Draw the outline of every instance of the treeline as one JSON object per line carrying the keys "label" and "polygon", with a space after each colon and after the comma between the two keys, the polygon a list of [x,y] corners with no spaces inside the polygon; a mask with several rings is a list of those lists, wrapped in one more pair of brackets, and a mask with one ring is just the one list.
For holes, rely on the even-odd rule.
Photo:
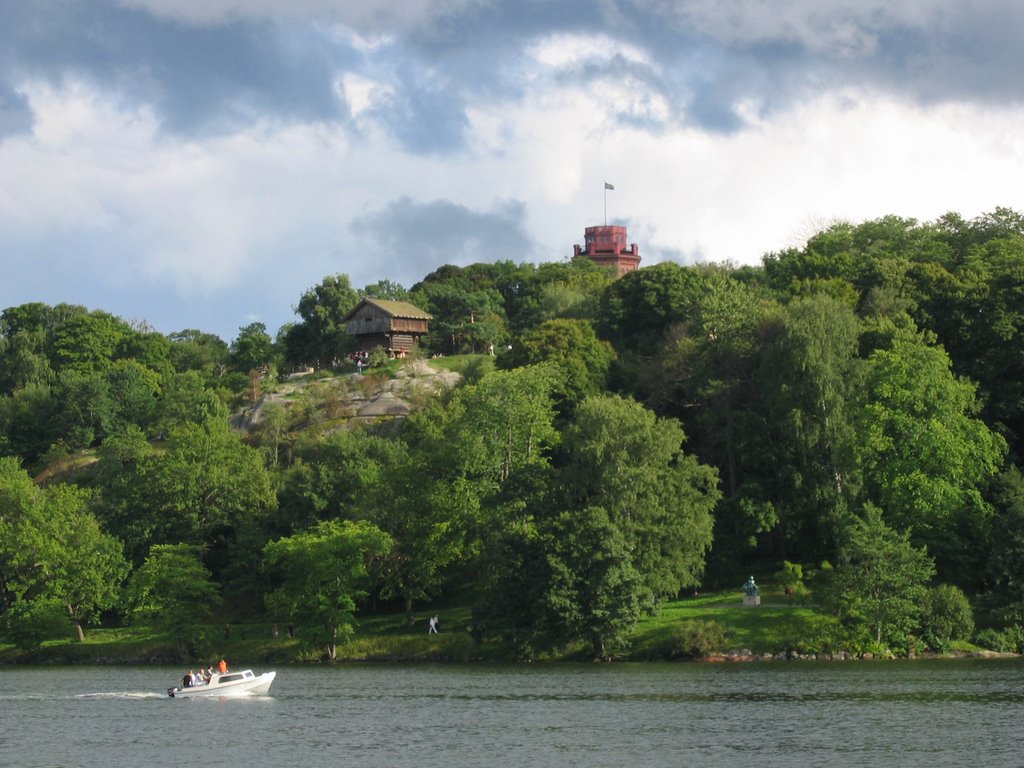
{"label": "treeline", "polygon": [[[345,275],[328,276],[299,298],[296,321],[271,336],[259,322],[245,327],[230,344],[194,329],[165,336],[102,312],[71,306],[21,305],[0,314],[0,471],[0,603],[10,638],[30,647],[59,620],[156,622],[184,644],[199,645],[194,627],[211,615],[266,615],[303,625],[328,654],[352,631],[352,614],[382,601],[399,601],[411,616],[417,602],[452,593],[473,604],[477,640],[503,642],[525,657],[581,641],[598,657],[615,652],[640,616],[664,600],[709,583],[740,584],[749,572],[776,573],[794,594],[812,585],[816,602],[836,617],[826,634],[806,642],[847,650],[941,648],[974,627],[967,594],[990,642],[1017,646],[1024,637],[1024,488],[1018,468],[1024,436],[1024,217],[1002,208],[972,221],[951,214],[928,224],[892,216],[856,225],[837,222],[799,248],[766,255],[759,267],[654,265],[618,278],[585,259],[539,265],[503,263],[440,268],[409,289],[387,281],[355,290]],[[310,403],[267,409],[258,431],[241,435],[227,417],[299,365],[347,371],[343,318],[363,296],[412,302],[434,316],[423,355],[468,355],[462,385],[418,407],[397,433],[302,430]]]}

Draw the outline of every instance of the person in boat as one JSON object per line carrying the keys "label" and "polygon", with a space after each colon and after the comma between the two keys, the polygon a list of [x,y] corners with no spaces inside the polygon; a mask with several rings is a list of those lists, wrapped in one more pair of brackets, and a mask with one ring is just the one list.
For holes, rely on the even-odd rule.
{"label": "person in boat", "polygon": [[182,687],[192,687],[194,678],[193,671],[189,670],[182,678]]}
{"label": "person in boat", "polygon": [[219,674],[224,674],[228,673],[228,665],[226,661],[222,658],[219,662],[218,667]]}

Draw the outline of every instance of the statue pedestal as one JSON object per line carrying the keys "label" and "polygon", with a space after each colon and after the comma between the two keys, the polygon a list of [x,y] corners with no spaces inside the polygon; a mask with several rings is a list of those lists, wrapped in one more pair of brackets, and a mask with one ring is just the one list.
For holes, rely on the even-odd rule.
{"label": "statue pedestal", "polygon": [[761,602],[760,595],[744,595],[743,599],[743,603],[744,607],[754,607],[759,606]]}

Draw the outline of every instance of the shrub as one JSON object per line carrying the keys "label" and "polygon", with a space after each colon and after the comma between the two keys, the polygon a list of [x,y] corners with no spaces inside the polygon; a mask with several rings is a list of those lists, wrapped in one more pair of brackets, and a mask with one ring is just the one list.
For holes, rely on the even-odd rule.
{"label": "shrub", "polygon": [[390,361],[390,358],[387,351],[383,347],[377,346],[370,351],[367,360],[367,366],[371,368],[379,368],[387,366]]}
{"label": "shrub", "polygon": [[776,581],[782,586],[787,600],[791,601],[795,598],[803,602],[807,597],[809,593],[809,589],[804,582],[804,575],[802,566],[800,564],[783,561],[783,569],[776,574]]}
{"label": "shrub", "polygon": [[699,658],[724,650],[727,644],[728,632],[724,626],[713,620],[691,620],[682,624],[676,632],[674,645],[675,654],[690,658]]}
{"label": "shrub", "polygon": [[969,639],[974,631],[973,613],[969,601],[960,589],[951,585],[940,585],[929,590],[924,603],[921,620],[922,637],[930,648],[941,653],[950,650],[954,641]]}
{"label": "shrub", "polygon": [[9,640],[22,650],[37,650],[45,640],[60,638],[67,639],[72,636],[72,628],[66,608],[60,600],[40,598],[33,600],[20,600],[7,613],[7,629],[6,634]]}
{"label": "shrub", "polygon": [[1018,652],[1024,647],[1024,632],[1018,627],[1014,626],[1000,630],[989,628],[979,631],[975,638],[975,643],[986,649],[1002,653],[1009,652],[1013,653]]}
{"label": "shrub", "polygon": [[462,372],[466,384],[474,384],[479,383],[488,373],[495,371],[495,358],[490,356],[472,356],[467,362]]}

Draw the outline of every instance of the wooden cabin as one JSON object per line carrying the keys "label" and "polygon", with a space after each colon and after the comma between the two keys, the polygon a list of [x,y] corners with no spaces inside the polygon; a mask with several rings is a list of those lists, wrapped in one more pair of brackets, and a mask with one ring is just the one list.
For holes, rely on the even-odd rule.
{"label": "wooden cabin", "polygon": [[356,351],[367,352],[376,347],[384,347],[392,356],[404,357],[406,353],[418,346],[421,337],[428,332],[432,316],[407,302],[364,298],[344,319],[346,333],[356,338]]}

